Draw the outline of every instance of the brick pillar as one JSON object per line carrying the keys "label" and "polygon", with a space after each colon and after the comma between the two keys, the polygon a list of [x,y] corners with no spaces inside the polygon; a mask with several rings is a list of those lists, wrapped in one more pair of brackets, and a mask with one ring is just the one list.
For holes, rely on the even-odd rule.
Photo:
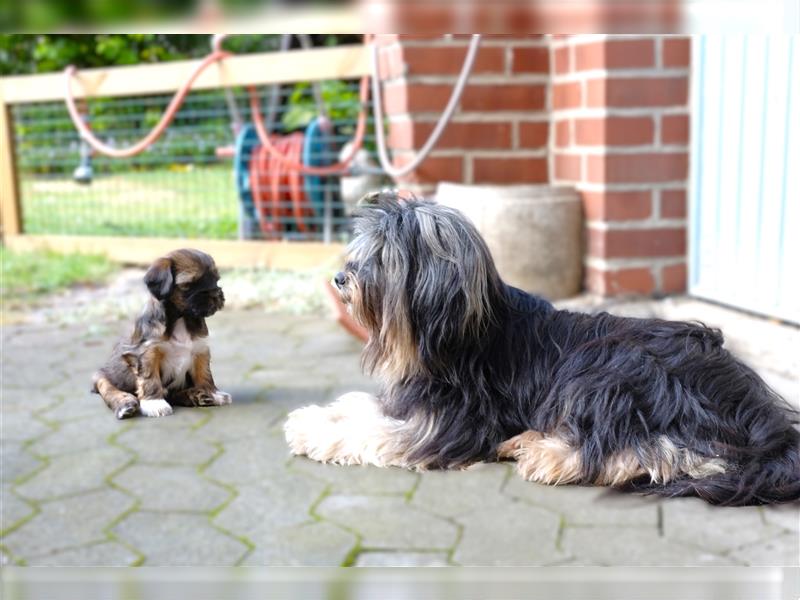
{"label": "brick pillar", "polygon": [[552,82],[552,124],[550,178],[553,183],[574,185],[582,192],[587,222],[587,255],[585,261],[585,283],[587,290],[604,295],[632,293],[661,294],[685,291],[686,279],[686,193],[688,173],[688,125],[689,41],[684,38],[576,35],[551,38]]}
{"label": "brick pillar", "polygon": [[[546,37],[538,35],[519,37],[488,35],[483,38],[468,85],[465,90],[458,110],[430,157],[403,181],[403,185],[429,195],[439,181],[466,183],[544,183],[548,182],[549,90],[549,47]],[[446,104],[466,54],[470,36],[422,36],[389,34],[376,36],[380,49],[385,111],[389,122],[388,143],[397,165],[407,163],[423,145]]]}

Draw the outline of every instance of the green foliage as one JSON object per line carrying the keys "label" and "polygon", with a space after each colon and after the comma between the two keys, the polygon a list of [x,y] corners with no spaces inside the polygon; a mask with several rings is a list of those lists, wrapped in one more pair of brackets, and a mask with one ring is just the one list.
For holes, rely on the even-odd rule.
{"label": "green foliage", "polygon": [[2,268],[2,296],[4,300],[13,302],[23,300],[78,284],[100,284],[117,267],[103,255],[60,254],[52,251],[13,252],[4,247],[0,247]]}

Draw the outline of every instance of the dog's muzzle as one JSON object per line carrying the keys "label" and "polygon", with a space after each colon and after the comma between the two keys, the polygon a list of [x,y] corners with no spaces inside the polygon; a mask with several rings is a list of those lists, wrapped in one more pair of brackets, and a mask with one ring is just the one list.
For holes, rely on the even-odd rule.
{"label": "dog's muzzle", "polygon": [[341,289],[345,284],[347,280],[346,274],[343,272],[338,272],[334,277],[334,283],[335,283],[337,287]]}

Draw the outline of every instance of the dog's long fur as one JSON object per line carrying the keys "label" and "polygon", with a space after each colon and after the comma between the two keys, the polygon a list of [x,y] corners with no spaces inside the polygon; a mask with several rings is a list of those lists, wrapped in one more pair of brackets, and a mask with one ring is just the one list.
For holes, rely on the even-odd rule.
{"label": "dog's long fur", "polygon": [[384,192],[359,211],[346,269],[335,278],[345,303],[371,334],[363,358],[366,368],[381,375],[385,385],[378,399],[345,397],[327,408],[309,407],[291,413],[285,429],[292,452],[325,461],[440,468],[460,467],[476,461],[515,458],[522,476],[540,482],[608,485],[667,496],[697,495],[714,504],[739,505],[792,501],[800,498],[800,437],[797,413],[768,387],[756,373],[725,350],[721,331],[692,323],[585,314],[556,310],[546,301],[502,283],[489,252],[475,228],[457,211],[421,200],[404,201]]}
{"label": "dog's long fur", "polygon": [[224,307],[224,295],[218,284],[219,274],[212,258],[206,253],[191,249],[180,249],[156,260],[145,274],[144,281],[151,295],[135,324],[131,336],[118,343],[104,366],[94,375],[92,391],[99,393],[109,408],[121,419],[140,413],[146,416],[164,416],[172,413],[172,405],[201,406],[230,404],[230,395],[217,389],[210,371],[210,353],[206,340],[209,333],[204,319]]}

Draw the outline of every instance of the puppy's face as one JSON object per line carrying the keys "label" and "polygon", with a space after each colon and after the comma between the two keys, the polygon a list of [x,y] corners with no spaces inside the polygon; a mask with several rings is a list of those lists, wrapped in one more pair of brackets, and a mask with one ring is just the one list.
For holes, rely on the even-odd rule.
{"label": "puppy's face", "polygon": [[192,249],[181,249],[173,252],[155,261],[146,274],[144,280],[152,295],[160,301],[171,304],[182,315],[200,318],[209,317],[224,306],[224,295],[218,284],[219,274],[213,260],[208,254]]}

